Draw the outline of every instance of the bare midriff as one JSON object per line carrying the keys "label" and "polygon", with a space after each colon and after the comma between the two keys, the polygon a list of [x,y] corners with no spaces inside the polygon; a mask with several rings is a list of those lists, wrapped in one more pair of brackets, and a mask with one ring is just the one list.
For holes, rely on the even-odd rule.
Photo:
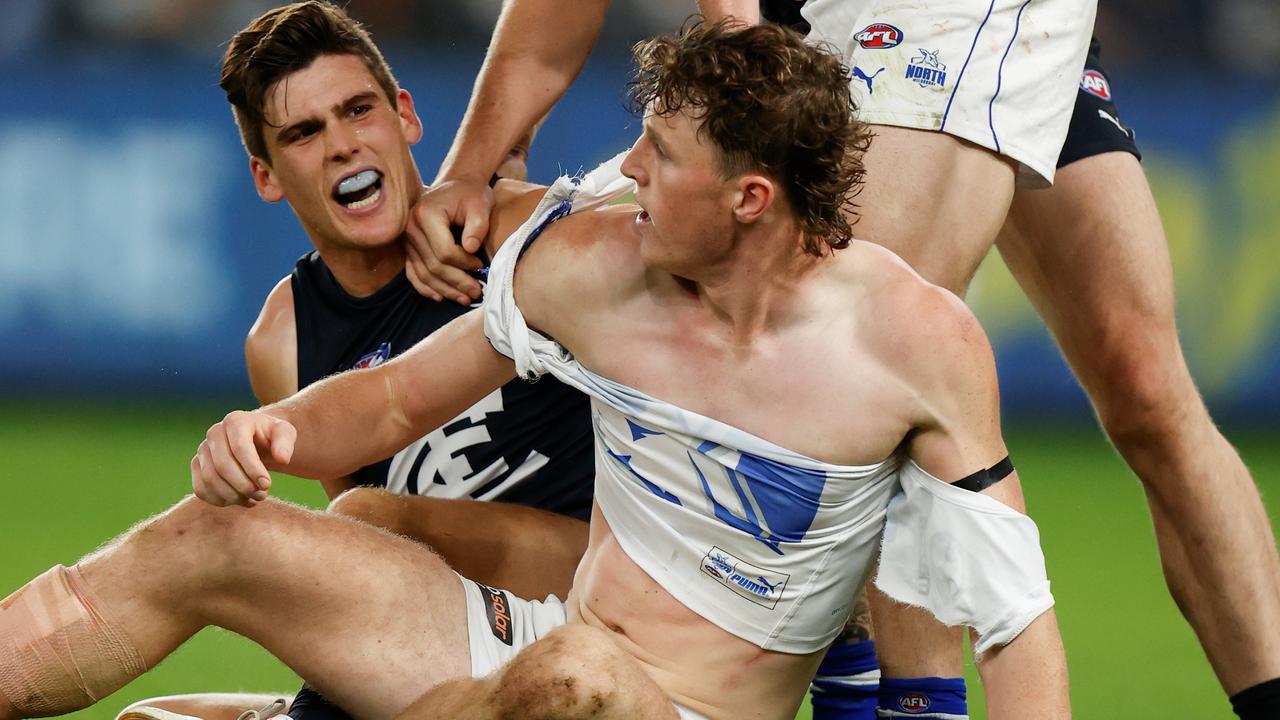
{"label": "bare midriff", "polygon": [[768,651],[715,625],[678,601],[642,569],[621,548],[597,504],[593,509],[589,545],[578,568],[567,606],[569,622],[581,622],[607,631],[626,652],[630,653],[674,702],[716,720],[731,719],[791,720],[799,706],[824,651],[801,655]]}

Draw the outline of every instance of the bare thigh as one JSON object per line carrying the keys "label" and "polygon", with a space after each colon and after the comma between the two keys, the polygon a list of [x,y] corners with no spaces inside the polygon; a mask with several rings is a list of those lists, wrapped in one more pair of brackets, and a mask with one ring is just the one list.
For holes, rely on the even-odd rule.
{"label": "bare thigh", "polygon": [[[1017,280],[1058,340],[1066,358],[1096,403],[1105,423],[1111,404],[1125,402],[1129,393],[1172,397],[1194,392],[1179,345],[1174,317],[1174,293],[1171,263],[1159,216],[1137,159],[1126,152],[1113,152],[1080,160],[1059,170],[1056,187],[1042,191],[1019,191],[997,247]],[[1135,383],[1149,377],[1150,388],[1137,387]]]}
{"label": "bare thigh", "polygon": [[900,256],[927,280],[962,295],[979,264],[989,250],[1007,214],[1014,191],[1015,170],[1010,161],[980,147],[943,133],[874,125],[875,138],[865,156],[866,182],[856,200],[860,217],[854,227],[854,237],[883,245]]}
{"label": "bare thigh", "polygon": [[218,625],[258,642],[335,702],[362,717],[391,717],[435,684],[471,674],[463,589],[457,575],[427,547],[344,517],[313,512],[272,499],[254,508],[214,508],[191,497],[80,563],[87,580],[128,631],[151,666],[202,626]]}
{"label": "bare thigh", "polygon": [[588,524],[583,521],[531,507],[506,503],[398,495],[376,488],[355,488],[338,497],[330,506],[330,511],[343,514],[425,543],[443,557],[459,574],[483,584],[506,589],[521,597],[538,599],[552,594],[565,599],[572,584],[574,572],[587,546]]}

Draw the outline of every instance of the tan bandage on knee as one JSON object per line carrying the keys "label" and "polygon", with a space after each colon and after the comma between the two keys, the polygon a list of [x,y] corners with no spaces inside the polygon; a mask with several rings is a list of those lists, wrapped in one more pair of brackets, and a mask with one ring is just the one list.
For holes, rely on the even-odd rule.
{"label": "tan bandage on knee", "polygon": [[110,694],[147,669],[143,658],[121,627],[112,621],[103,605],[92,592],[77,569],[58,565],[36,578],[0,603],[0,694],[25,716],[41,716],[64,713],[85,707]]}

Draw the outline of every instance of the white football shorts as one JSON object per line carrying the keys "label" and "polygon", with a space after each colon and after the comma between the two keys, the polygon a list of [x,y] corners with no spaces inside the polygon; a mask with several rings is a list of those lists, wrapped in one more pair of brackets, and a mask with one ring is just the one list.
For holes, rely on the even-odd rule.
{"label": "white football shorts", "polygon": [[854,75],[851,86],[861,119],[867,123],[946,132],[1018,161],[1018,185],[1035,187],[1050,185],[1074,106],[1077,88],[1093,27],[1097,0],[942,0],[906,2],[887,0],[809,0],[800,12],[811,25],[810,42],[826,42],[838,50]]}
{"label": "white football shorts", "polygon": [[[472,677],[477,678],[487,676],[515,657],[521,650],[567,622],[564,602],[551,594],[543,601],[521,599],[507,591],[489,587],[460,576],[466,599]],[[673,704],[681,720],[707,720],[703,716],[678,704]]]}

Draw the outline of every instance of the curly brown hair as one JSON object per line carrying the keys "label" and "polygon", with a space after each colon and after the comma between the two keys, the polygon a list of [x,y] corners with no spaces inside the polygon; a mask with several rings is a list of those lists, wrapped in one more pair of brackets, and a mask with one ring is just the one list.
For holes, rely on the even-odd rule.
{"label": "curly brown hair", "polygon": [[220,83],[230,104],[245,147],[249,154],[270,163],[262,126],[271,124],[265,117],[266,92],[277,82],[289,74],[304,69],[322,55],[353,55],[361,58],[394,107],[399,87],[388,64],[361,23],[352,18],[342,9],[325,0],[308,0],[276,8],[261,15],[232,38],[224,55]]}
{"label": "curly brown hair", "polygon": [[690,23],[677,35],[666,35],[638,43],[634,49],[636,72],[629,88],[632,111],[667,116],[682,111],[701,123],[699,128],[720,150],[720,171],[725,178],[751,171],[762,171],[780,181],[802,227],[804,251],[819,256],[847,246],[852,235],[849,217],[856,217],[854,199],[861,186],[864,173],[862,157],[873,136],[867,126],[857,120],[849,86],[849,70],[832,52],[807,44],[797,32],[774,24],[742,28],[725,22],[710,24]]}

